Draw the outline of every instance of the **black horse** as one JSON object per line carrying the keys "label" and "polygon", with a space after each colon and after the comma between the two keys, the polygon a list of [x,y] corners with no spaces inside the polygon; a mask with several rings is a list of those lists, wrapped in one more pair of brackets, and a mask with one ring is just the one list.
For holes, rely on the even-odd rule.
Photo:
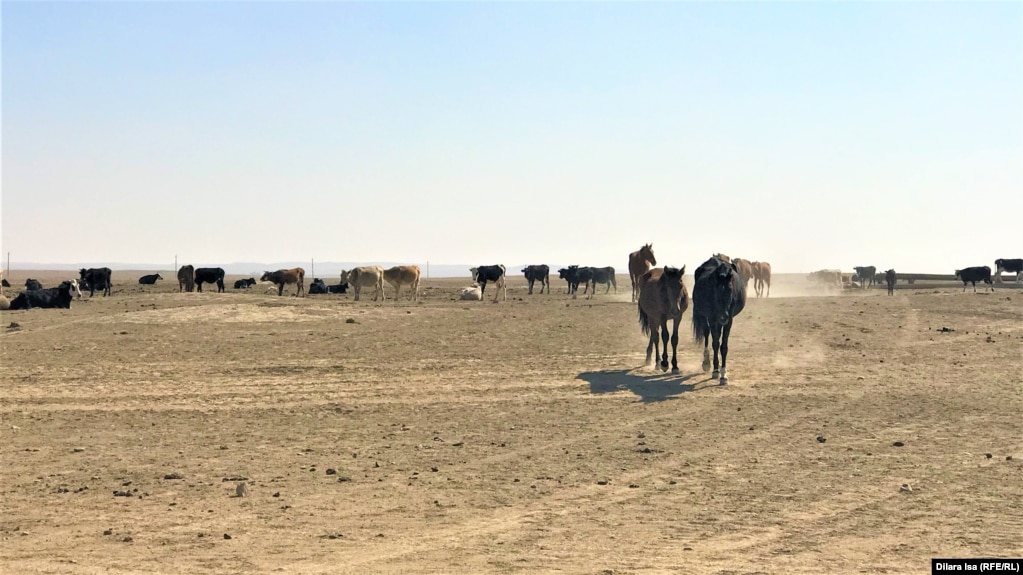
{"label": "black horse", "polygon": [[693,311],[692,318],[694,339],[698,342],[702,337],[704,346],[704,355],[702,367],[707,372],[710,368],[709,352],[707,348],[709,336],[713,336],[713,344],[714,356],[712,377],[717,378],[719,374],[718,352],[720,348],[720,385],[727,385],[726,364],[729,337],[733,318],[743,310],[746,301],[745,282],[741,279],[735,264],[716,257],[712,257],[696,269],[693,292]]}

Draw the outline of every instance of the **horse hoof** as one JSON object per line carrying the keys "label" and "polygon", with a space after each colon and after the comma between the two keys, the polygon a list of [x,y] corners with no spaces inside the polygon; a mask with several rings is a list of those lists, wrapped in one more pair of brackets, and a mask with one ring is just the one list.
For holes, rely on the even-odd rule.
{"label": "horse hoof", "polygon": [[712,378],[718,378],[720,374],[719,375],[719,370],[714,370],[712,374]]}
{"label": "horse hoof", "polygon": [[662,372],[666,372],[668,368],[667,364],[661,364],[660,369],[661,367]]}
{"label": "horse hoof", "polygon": [[728,381],[729,380],[725,377],[721,377],[719,381],[719,385],[723,386],[727,385]]}
{"label": "horse hoof", "polygon": [[702,368],[704,372],[710,371],[711,365],[709,362],[706,362],[702,364]]}
{"label": "horse hoof", "polygon": [[675,367],[672,367],[672,373],[674,374],[678,374],[680,370],[679,369],[676,365]]}

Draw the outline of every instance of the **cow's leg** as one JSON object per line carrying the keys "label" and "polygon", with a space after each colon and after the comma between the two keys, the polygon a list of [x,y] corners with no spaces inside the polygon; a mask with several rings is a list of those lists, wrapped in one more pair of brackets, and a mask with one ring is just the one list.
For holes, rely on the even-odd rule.
{"label": "cow's leg", "polygon": [[719,381],[720,385],[726,385],[728,381],[726,373],[726,366],[728,350],[728,341],[732,322],[730,321],[723,326],[722,342],[720,347],[721,353],[721,366],[720,379]]}
{"label": "cow's leg", "polygon": [[278,285],[278,293],[279,297],[282,296],[285,283],[283,282],[279,284]]}

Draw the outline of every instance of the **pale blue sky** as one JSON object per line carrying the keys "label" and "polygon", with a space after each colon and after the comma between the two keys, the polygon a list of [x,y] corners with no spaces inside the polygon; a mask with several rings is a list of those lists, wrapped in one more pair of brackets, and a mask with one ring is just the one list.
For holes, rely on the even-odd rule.
{"label": "pale blue sky", "polygon": [[570,3],[192,2],[2,2],[2,250],[16,262],[165,262],[306,261],[402,261],[412,263],[574,263],[625,267],[627,253],[650,241],[662,263],[695,266],[714,251],[771,262],[777,273],[859,265],[942,273],[1023,253],[1023,2],[574,2]]}

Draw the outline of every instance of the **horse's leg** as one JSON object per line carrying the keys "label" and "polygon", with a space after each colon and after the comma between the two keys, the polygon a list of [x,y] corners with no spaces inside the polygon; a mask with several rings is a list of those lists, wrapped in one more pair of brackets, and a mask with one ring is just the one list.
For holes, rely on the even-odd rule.
{"label": "horse's leg", "polygon": [[672,351],[672,372],[677,374],[679,370],[677,362],[678,329],[681,319],[681,315],[673,319],[673,328],[671,337]]}
{"label": "horse's leg", "polygon": [[719,368],[719,354],[721,334],[721,326],[715,322],[712,327],[712,335],[713,341],[712,343],[714,355],[713,360],[713,367],[712,378],[718,378],[720,373]]}
{"label": "horse's leg", "polygon": [[655,343],[657,339],[657,334],[656,329],[650,329],[650,335],[646,352],[646,359],[645,366],[651,366],[652,352],[654,351]]}
{"label": "horse's leg", "polygon": [[709,338],[709,327],[704,332],[704,346],[703,355],[702,368],[704,372],[710,371],[711,365],[709,354],[708,342]]}
{"label": "horse's leg", "polygon": [[728,381],[726,373],[726,366],[728,350],[728,340],[732,324],[731,320],[723,326],[722,341],[720,349],[721,349],[721,370],[719,383],[722,385],[726,385]]}
{"label": "horse's leg", "polygon": [[667,315],[663,315],[660,322],[661,338],[663,346],[663,350],[661,358],[661,367],[662,371],[667,371],[668,367],[668,363],[667,359],[668,353],[668,345],[669,335],[667,323]]}
{"label": "horse's leg", "polygon": [[654,352],[655,364],[659,362],[661,354],[659,344],[659,330],[658,325],[655,323],[650,326],[651,336],[650,335],[652,345],[654,346]]}

